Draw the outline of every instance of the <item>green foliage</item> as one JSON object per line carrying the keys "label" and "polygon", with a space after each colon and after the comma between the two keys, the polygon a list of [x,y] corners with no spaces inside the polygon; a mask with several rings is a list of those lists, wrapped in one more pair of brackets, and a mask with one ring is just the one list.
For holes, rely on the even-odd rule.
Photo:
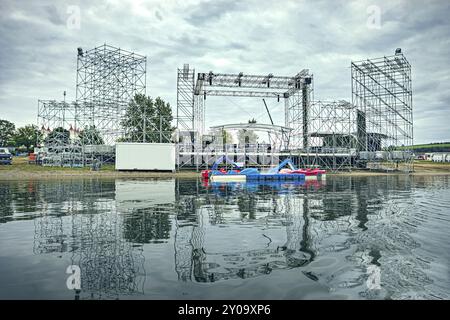
{"label": "green foliage", "polygon": [[121,124],[126,133],[124,139],[125,141],[144,142],[161,142],[166,143],[171,141],[171,134],[175,128],[171,126],[171,121],[173,120],[172,111],[169,103],[164,102],[159,96],[155,100],[142,94],[137,94],[129,104]]}
{"label": "green foliage", "polygon": [[239,144],[243,145],[246,144],[255,144],[257,141],[258,137],[254,131],[245,129],[242,129],[238,131],[238,138]]}
{"label": "green foliage", "polygon": [[233,143],[233,138],[232,136],[228,131],[224,130],[222,132],[223,143]]}
{"label": "green foliage", "polygon": [[15,129],[15,125],[11,122],[6,120],[1,120],[0,118],[0,146],[7,146],[7,144],[11,144],[11,140],[14,134]]}
{"label": "green foliage", "polygon": [[400,150],[411,149],[415,152],[449,152],[450,150],[450,142],[443,142],[441,143],[434,143],[417,145],[409,146],[403,146],[396,148]]}
{"label": "green foliage", "polygon": [[32,152],[34,147],[41,135],[40,131],[36,125],[28,125],[18,128],[14,133],[12,140],[15,147],[22,151],[27,152]]}
{"label": "green foliage", "polygon": [[[240,145],[249,144],[255,144],[257,141],[258,137],[254,132],[254,131],[246,129],[242,129],[238,131],[238,140]],[[251,119],[249,119],[248,122],[250,124],[254,124],[258,122],[253,118]]]}
{"label": "green foliage", "polygon": [[79,136],[80,142],[84,145],[103,145],[104,141],[98,130],[95,126],[89,126],[80,132]]}
{"label": "green foliage", "polygon": [[47,137],[45,139],[45,144],[62,145],[68,145],[70,142],[70,133],[68,130],[61,127],[58,127],[51,131]]}

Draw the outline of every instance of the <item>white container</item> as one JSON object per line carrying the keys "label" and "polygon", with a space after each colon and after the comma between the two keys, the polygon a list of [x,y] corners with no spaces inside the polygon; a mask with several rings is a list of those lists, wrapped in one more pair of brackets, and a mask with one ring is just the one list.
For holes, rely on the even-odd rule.
{"label": "white container", "polygon": [[175,144],[165,143],[116,143],[116,170],[134,170],[157,171],[175,171]]}

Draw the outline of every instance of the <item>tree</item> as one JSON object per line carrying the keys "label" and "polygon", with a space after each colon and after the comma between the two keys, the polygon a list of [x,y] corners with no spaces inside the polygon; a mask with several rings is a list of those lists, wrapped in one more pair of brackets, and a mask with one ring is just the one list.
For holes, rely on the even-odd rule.
{"label": "tree", "polygon": [[14,134],[15,129],[15,125],[11,122],[6,120],[1,120],[0,118],[0,146],[6,146],[10,141]]}
{"label": "tree", "polygon": [[159,96],[155,100],[142,94],[137,94],[129,104],[121,124],[125,132],[125,141],[144,142],[170,142],[172,133],[175,128],[171,126],[171,121],[173,120],[172,111],[169,103],[164,102]]}
{"label": "tree", "polygon": [[222,135],[223,143],[225,144],[229,143],[233,143],[233,137],[228,131],[224,130],[222,131]]}
{"label": "tree", "polygon": [[155,100],[155,110],[156,112],[154,117],[153,122],[156,128],[162,133],[160,137],[157,134],[153,142],[158,142],[161,138],[161,142],[170,142],[172,134],[175,128],[171,124],[172,119],[173,121],[172,110],[170,104],[165,102],[158,96]]}
{"label": "tree", "polygon": [[[254,132],[253,130],[243,129],[242,129],[238,131],[238,138],[239,144],[243,145],[248,144],[256,144],[258,137]],[[248,122],[250,124],[254,124],[258,122],[253,118],[251,119],[249,119]]]}
{"label": "tree", "polygon": [[18,148],[23,147],[29,152],[32,151],[37,142],[41,135],[41,133],[36,125],[26,125],[26,126],[18,128],[15,132],[12,138],[13,143],[14,141],[14,146]]}
{"label": "tree", "polygon": [[100,133],[96,127],[94,126],[88,126],[90,127],[85,127],[85,129],[80,132],[79,137],[80,142],[84,145],[103,145],[104,141]]}
{"label": "tree", "polygon": [[58,127],[51,131],[45,139],[45,144],[48,145],[57,145],[61,146],[64,145],[68,145],[70,142],[70,132],[62,127]]}
{"label": "tree", "polygon": [[238,131],[238,138],[239,144],[243,145],[248,144],[256,144],[258,137],[254,132],[253,130],[243,129],[242,129]]}

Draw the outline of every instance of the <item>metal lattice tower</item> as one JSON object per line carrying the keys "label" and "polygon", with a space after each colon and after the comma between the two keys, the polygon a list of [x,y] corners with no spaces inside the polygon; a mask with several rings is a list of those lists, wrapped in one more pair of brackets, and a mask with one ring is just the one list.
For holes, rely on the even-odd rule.
{"label": "metal lattice tower", "polygon": [[146,57],[132,52],[110,46],[106,44],[84,52],[79,47],[77,58],[77,71],[76,100],[84,107],[80,111],[80,129],[95,127],[102,137],[105,145],[113,145],[124,134],[121,125],[121,119],[129,103],[136,94],[146,94]]}
{"label": "metal lattice tower", "polygon": [[356,139],[353,131],[354,108],[348,101],[312,101],[308,110],[308,120],[303,132],[307,145],[305,149],[306,156],[301,156],[303,166],[309,166],[313,165],[325,168],[334,171],[352,167],[352,159],[356,154]]}
{"label": "metal lattice tower", "polygon": [[290,147],[292,149],[304,149],[308,148],[308,123],[310,103],[311,103],[313,92],[313,77],[309,74],[309,70],[305,69],[295,76],[295,86],[285,93],[285,126],[293,129],[291,134]]}
{"label": "metal lattice tower", "polygon": [[178,69],[177,84],[177,126],[180,130],[189,131],[193,131],[195,126],[194,121],[195,121],[194,114],[194,86],[195,70],[189,68],[189,64],[185,64],[182,69]]}
{"label": "metal lattice tower", "polygon": [[38,127],[41,131],[40,144],[45,146],[45,155],[42,159],[42,165],[51,166],[63,166],[74,167],[83,165],[83,158],[81,142],[78,138],[79,131],[77,129],[77,114],[79,109],[79,105],[73,102],[69,103],[63,101],[47,100],[38,100]]}
{"label": "metal lattice tower", "polygon": [[358,149],[362,165],[386,169],[403,169],[410,172],[412,161],[413,130],[412,99],[411,66],[398,48],[395,55],[380,58],[351,62],[352,80],[352,103],[357,109],[356,129],[358,138]]}
{"label": "metal lattice tower", "polygon": [[[118,48],[113,47],[106,44],[90,50],[84,51],[78,47],[77,63],[76,102],[38,101],[38,126],[42,129],[43,137],[39,143],[43,148],[43,164],[55,166],[82,166],[110,162],[114,162],[114,145],[120,139],[124,139],[126,133],[123,127],[122,120],[131,100],[138,94],[146,94],[146,57]],[[135,121],[143,121],[145,129],[145,115]],[[142,127],[141,123],[131,125],[131,127]],[[60,128],[61,134],[53,130],[57,128]],[[67,132],[71,132],[67,140]],[[47,135],[53,139],[48,140]]]}
{"label": "metal lattice tower", "polygon": [[250,97],[259,98],[271,98],[285,101],[286,115],[285,122],[289,135],[282,135],[286,140],[279,144],[272,146],[272,155],[261,154],[262,158],[270,157],[273,164],[275,150],[279,151],[281,146],[285,149],[297,149],[302,141],[301,135],[305,126],[307,117],[302,114],[308,110],[312,95],[312,76],[308,70],[303,70],[294,76],[276,76],[272,74],[262,75],[248,75],[243,73],[233,74],[216,73],[212,72],[195,74],[194,69],[190,69],[186,63],[183,68],[178,70],[177,95],[177,125],[179,136],[177,164],[179,168],[185,165],[198,167],[214,162],[214,158],[228,152],[229,149],[233,151],[239,159],[244,160],[246,152],[259,152],[255,143],[255,150],[242,150],[231,144],[224,145],[218,135],[214,139],[213,145],[207,145],[212,141],[203,141],[205,129],[205,116],[206,100],[208,96]]}

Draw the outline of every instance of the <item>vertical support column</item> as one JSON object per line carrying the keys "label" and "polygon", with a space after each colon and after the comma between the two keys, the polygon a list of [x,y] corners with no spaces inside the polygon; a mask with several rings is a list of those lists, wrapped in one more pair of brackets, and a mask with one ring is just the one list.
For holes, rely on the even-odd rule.
{"label": "vertical support column", "polygon": [[177,84],[177,127],[179,130],[194,131],[194,86],[195,70],[189,68],[189,64],[185,64],[182,69],[178,69]]}
{"label": "vertical support column", "polygon": [[303,144],[303,148],[307,150],[309,146],[308,141],[308,133],[309,111],[309,101],[308,88],[306,83],[304,83],[302,87],[302,114]]}

